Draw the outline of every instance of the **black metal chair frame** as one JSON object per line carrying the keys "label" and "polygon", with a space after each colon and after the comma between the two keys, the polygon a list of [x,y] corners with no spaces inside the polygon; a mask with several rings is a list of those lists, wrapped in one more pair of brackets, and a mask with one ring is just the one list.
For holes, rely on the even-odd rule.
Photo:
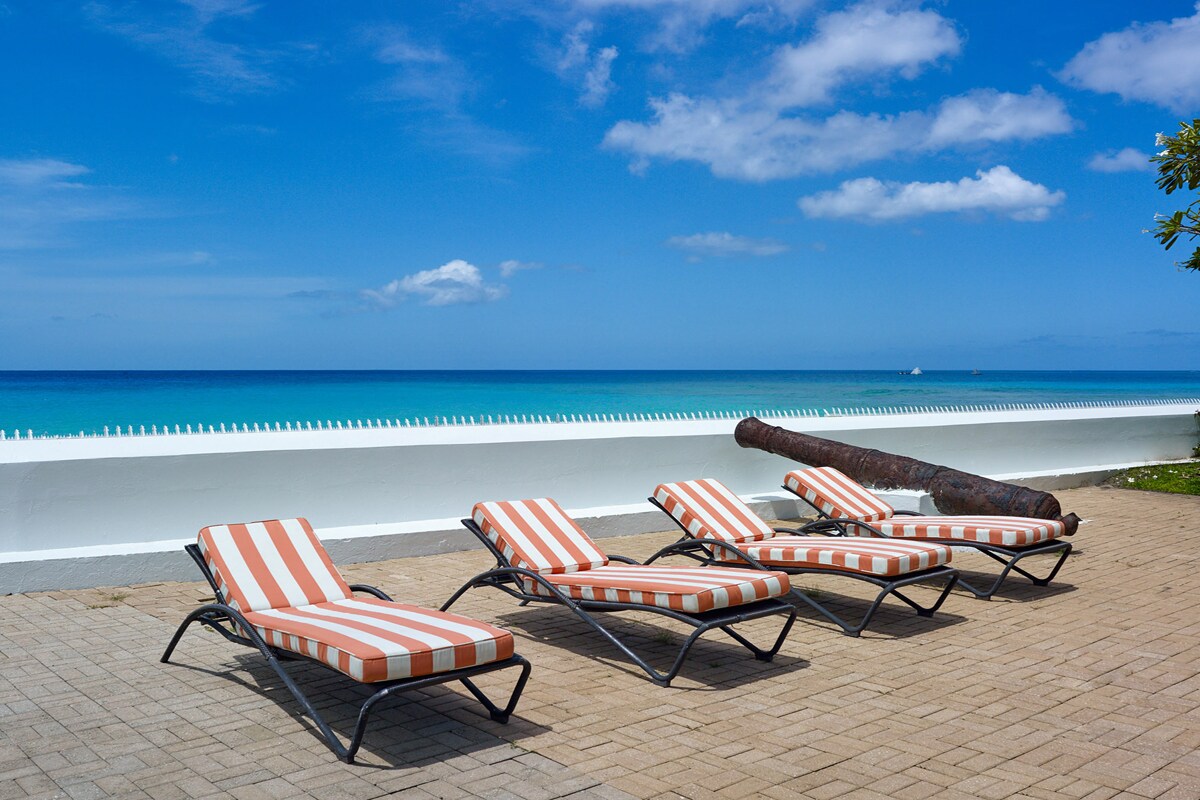
{"label": "black metal chair frame", "polygon": [[[713,629],[719,629],[752,652],[756,659],[769,662],[777,654],[795,621],[796,609],[790,604],[771,598],[744,605],[693,614],[646,604],[585,600],[577,600],[568,596],[538,573],[514,566],[472,519],[462,519],[461,523],[480,540],[497,560],[497,568],[476,575],[456,591],[440,609],[446,611],[467,591],[478,586],[488,586],[498,589],[519,600],[521,607],[533,603],[545,603],[566,606],[587,625],[615,646],[658,685],[668,686],[678,674],[692,646],[701,635]],[[669,670],[664,673],[655,669],[597,620],[590,612],[614,612],[618,611],[642,611],[661,615],[692,626],[694,630],[686,639]],[[769,651],[759,648],[733,629],[733,624],[784,613],[788,619]],[[546,596],[526,592],[521,583],[521,577],[535,582],[550,594]],[[608,560],[634,565],[642,565],[629,557],[609,554]]]}
{"label": "black metal chair frame", "polygon": [[[958,584],[980,599],[989,600],[999,589],[1011,572],[1016,572],[1038,586],[1047,586],[1057,575],[1072,549],[1072,543],[1059,540],[1022,547],[1010,547],[954,538],[921,538],[916,541],[966,547],[975,549],[1004,566],[989,588],[981,589],[960,578]],[[797,491],[785,485],[784,489],[814,509],[821,519],[804,526],[803,530],[821,531],[834,535],[849,536],[848,527],[859,527],[873,536],[903,540],[909,537],[893,537],[865,522],[851,518],[835,518],[831,517]],[[1019,561],[1029,556],[1056,553],[1062,553],[1047,576],[1039,578],[1018,565]],[[917,512],[894,510],[894,516],[925,516]],[[954,520],[951,515],[947,520]]]}
{"label": "black metal chair frame", "polygon": [[[720,540],[708,538],[697,538],[654,497],[648,497],[650,502],[665,513],[685,534],[680,540],[650,557],[646,563],[651,563],[664,555],[679,554],[697,561],[704,565],[747,568],[769,571],[781,571],[791,575],[833,575],[852,578],[880,587],[880,591],[857,624],[846,621],[797,587],[792,587],[792,594],[827,619],[841,627],[845,634],[858,637],[868,625],[886,597],[893,595],[914,609],[919,616],[930,617],[938,611],[958,581],[958,571],[952,567],[939,566],[891,579],[858,572],[829,568],[764,565],[736,546]],[[898,590],[907,586],[945,579],[946,584],[936,600],[931,606],[922,606]],[[715,559],[713,547],[721,548],[742,561],[727,561]],[[773,532],[806,536],[814,532],[801,529],[774,527]]]}
{"label": "black metal chair frame", "polygon": [[[491,719],[506,724],[517,705],[532,667],[527,660],[516,654],[504,660],[421,677],[363,684],[378,688],[362,705],[348,745],[344,745],[283,667],[281,661],[307,661],[332,670],[329,665],[308,656],[269,645],[239,611],[228,605],[197,544],[188,544],[185,549],[199,567],[213,591],[217,602],[201,606],[190,613],[177,629],[160,660],[167,663],[186,629],[193,623],[197,622],[217,632],[229,641],[258,649],[306,713],[311,717],[328,746],[343,761],[352,764],[362,742],[369,716],[377,704],[395,694],[453,681],[460,681],[488,711]],[[519,665],[521,671],[509,700],[503,708],[498,707],[475,684],[470,678]],[[376,587],[353,583],[349,588],[391,602],[392,598]]]}

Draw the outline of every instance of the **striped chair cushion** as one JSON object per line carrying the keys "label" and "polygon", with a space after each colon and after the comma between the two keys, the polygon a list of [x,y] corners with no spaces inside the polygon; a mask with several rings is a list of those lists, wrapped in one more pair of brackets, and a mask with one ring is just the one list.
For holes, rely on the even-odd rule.
{"label": "striped chair cushion", "polygon": [[[790,591],[788,579],[784,573],[758,571],[735,568],[611,564],[581,572],[545,575],[546,580],[574,599],[651,605],[694,614],[780,596]],[[549,597],[551,592],[539,584],[533,584],[533,593]]]}
{"label": "striped chair cushion", "polygon": [[874,525],[885,535],[910,539],[933,539],[943,541],[960,540],[968,542],[977,542],[1008,547],[1024,547],[1044,542],[1065,535],[1065,526],[1059,521],[1030,518],[997,516],[930,517],[898,516]]}
{"label": "striped chair cushion", "polygon": [[766,566],[805,569],[835,569],[883,577],[900,576],[947,564],[951,559],[952,552],[950,546],[914,541],[890,541],[879,539],[849,538],[814,536],[779,536],[769,540],[745,544],[740,547],[748,555]]}
{"label": "striped chair cushion", "polygon": [[351,596],[350,589],[332,562],[307,520],[299,518],[207,527],[200,531],[198,545],[228,605],[242,612],[307,605],[345,599]]}
{"label": "striped chair cushion", "polygon": [[315,658],[356,680],[367,683],[425,676],[506,659],[514,653],[513,636],[505,630],[461,616],[373,598],[352,598],[297,607],[268,609],[246,613],[245,617],[269,645]]}
{"label": "striped chair cushion", "polygon": [[607,564],[608,558],[553,499],[535,499],[522,501],[477,503],[472,512],[473,519],[513,566],[544,574],[573,572],[587,570]]}
{"label": "striped chair cushion", "polygon": [[830,518],[846,518],[859,520],[867,523],[890,518],[894,513],[894,508],[881,500],[854,480],[832,467],[822,467],[789,472],[785,478],[785,486],[803,497]]}
{"label": "striped chair cushion", "polygon": [[748,506],[719,481],[712,479],[703,479],[676,483],[660,484],[654,491],[654,498],[695,538],[711,538],[734,544],[771,538],[776,534]]}

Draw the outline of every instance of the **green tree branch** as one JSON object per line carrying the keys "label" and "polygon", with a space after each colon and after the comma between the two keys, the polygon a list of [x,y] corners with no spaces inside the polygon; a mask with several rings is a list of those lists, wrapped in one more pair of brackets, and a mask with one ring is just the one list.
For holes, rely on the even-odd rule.
{"label": "green tree branch", "polygon": [[[1200,185],[1200,119],[1194,119],[1191,124],[1181,121],[1179,132],[1174,137],[1158,133],[1155,144],[1163,149],[1149,160],[1157,165],[1158,175],[1156,185],[1168,195],[1185,187],[1190,191],[1195,191]],[[1153,236],[1169,251],[1181,236],[1187,236],[1189,241],[1200,237],[1200,196],[1185,208],[1168,215],[1156,215],[1156,230]],[[1179,268],[1200,271],[1200,247],[1197,247],[1188,260],[1176,263]]]}

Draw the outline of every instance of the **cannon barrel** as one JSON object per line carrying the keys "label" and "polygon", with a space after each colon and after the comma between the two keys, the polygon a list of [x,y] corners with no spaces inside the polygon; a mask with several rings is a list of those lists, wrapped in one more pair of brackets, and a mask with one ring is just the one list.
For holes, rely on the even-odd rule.
{"label": "cannon barrel", "polygon": [[1052,494],[999,481],[911,458],[813,436],[770,425],[750,416],[737,424],[734,435],[741,447],[755,448],[815,467],[833,467],[862,483],[880,489],[906,489],[927,491],[940,511],[952,515],[995,515],[1030,517],[1064,522],[1067,536],[1076,533],[1080,520],[1076,514],[1063,514],[1059,502]]}

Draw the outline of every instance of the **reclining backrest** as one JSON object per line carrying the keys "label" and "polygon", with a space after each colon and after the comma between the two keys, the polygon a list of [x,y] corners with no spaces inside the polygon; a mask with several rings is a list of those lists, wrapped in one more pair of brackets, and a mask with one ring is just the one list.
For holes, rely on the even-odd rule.
{"label": "reclining backrest", "polygon": [[830,518],[847,518],[869,523],[890,518],[894,515],[894,508],[880,499],[861,485],[838,470],[830,466],[789,472],[785,478],[785,486],[799,494]]}
{"label": "reclining backrest", "polygon": [[472,511],[472,518],[489,539],[505,556],[512,566],[540,573],[569,573],[607,565],[608,558],[553,499],[543,498],[530,500],[476,503]]}
{"label": "reclining backrest", "polygon": [[695,539],[712,538],[732,544],[765,540],[775,535],[771,528],[730,490],[715,478],[690,481],[661,484],[654,490],[654,497]]}
{"label": "reclining backrest", "polygon": [[211,526],[200,531],[198,538],[199,547],[228,605],[242,612],[299,606],[350,598],[351,592],[306,519],[291,519]]}

